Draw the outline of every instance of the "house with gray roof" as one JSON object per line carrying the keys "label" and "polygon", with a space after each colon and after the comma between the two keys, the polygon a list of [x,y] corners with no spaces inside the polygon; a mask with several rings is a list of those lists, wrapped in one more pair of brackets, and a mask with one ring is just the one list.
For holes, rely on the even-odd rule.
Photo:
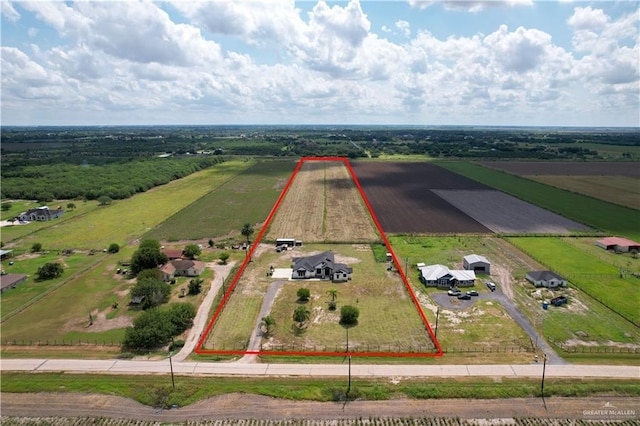
{"label": "house with gray roof", "polygon": [[18,218],[21,221],[46,221],[58,218],[64,214],[64,210],[60,209],[51,209],[47,206],[42,206],[34,209],[30,209],[26,212],[21,213]]}
{"label": "house with gray roof", "polygon": [[561,276],[557,274],[552,271],[531,271],[526,274],[526,279],[532,283],[537,287],[555,288],[560,287],[567,287],[567,280]]}
{"label": "house with gray roof", "polygon": [[353,270],[345,264],[335,262],[334,252],[326,251],[325,252],[306,257],[293,258],[292,265],[292,279],[308,279],[313,278],[325,280],[331,280],[335,282],[344,282],[351,279]]}

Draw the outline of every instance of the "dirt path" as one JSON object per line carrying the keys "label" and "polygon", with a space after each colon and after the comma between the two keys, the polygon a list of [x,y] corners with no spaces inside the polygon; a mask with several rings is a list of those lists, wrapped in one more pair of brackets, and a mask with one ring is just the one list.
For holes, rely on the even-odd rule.
{"label": "dirt path", "polygon": [[345,404],[341,402],[292,401],[248,394],[227,394],[200,401],[185,407],[168,410],[158,410],[118,396],[71,393],[27,393],[21,394],[3,393],[0,406],[3,416],[38,417],[100,417],[168,422],[226,419],[251,419],[274,420],[307,419],[351,419],[377,417],[405,418],[410,417],[455,417],[463,419],[503,419],[529,417],[595,420],[601,419],[590,413],[597,410],[623,413],[618,419],[634,421],[640,414],[640,398],[604,397],[569,398],[520,398],[495,400],[443,399],[420,400],[402,399],[379,401],[356,401]]}
{"label": "dirt path", "polygon": [[173,356],[174,361],[183,361],[194,351],[198,341],[202,334],[209,318],[209,313],[214,299],[219,290],[222,286],[224,279],[226,279],[235,263],[236,262],[232,262],[225,265],[220,265],[216,263],[207,263],[207,267],[212,268],[215,274],[208,292],[199,308],[188,336],[182,349],[177,354]]}

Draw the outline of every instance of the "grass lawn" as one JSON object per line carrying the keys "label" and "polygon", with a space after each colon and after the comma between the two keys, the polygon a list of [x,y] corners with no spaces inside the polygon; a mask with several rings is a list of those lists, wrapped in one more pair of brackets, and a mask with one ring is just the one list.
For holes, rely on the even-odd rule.
{"label": "grass lawn", "polygon": [[98,207],[84,215],[79,214],[68,220],[46,222],[43,228],[22,238],[19,243],[21,247],[29,247],[35,242],[42,243],[45,248],[103,249],[113,242],[124,245],[153,228],[170,216],[176,213],[249,167],[252,163],[239,161],[228,161],[202,171],[134,196],[128,199],[115,201],[110,205]]}
{"label": "grass lawn", "polygon": [[[2,269],[8,273],[23,274],[28,275],[28,279],[16,287],[5,292],[0,297],[1,318],[3,322],[7,318],[17,314],[20,310],[40,299],[48,293],[77,278],[77,275],[103,259],[105,255],[101,252],[92,257],[82,253],[76,253],[69,256],[63,256],[56,252],[44,252],[42,253],[27,253],[2,261]],[[35,276],[37,269],[49,262],[57,262],[63,265],[64,271],[61,277],[52,280],[36,281]],[[7,334],[6,324],[2,323],[3,338]],[[13,266],[8,264],[14,262]]]}
{"label": "grass lawn", "polygon": [[[434,351],[433,344],[408,293],[397,274],[387,272],[384,264],[376,263],[369,247],[365,245],[326,245],[314,244],[295,250],[295,257],[303,256],[309,253],[331,249],[354,269],[352,281],[344,283],[305,280],[285,282],[277,296],[270,314],[277,323],[271,338],[263,340],[263,350],[308,351],[344,351],[347,332],[338,324],[340,307],[348,304],[356,306],[360,311],[359,325],[349,330],[350,349],[354,351],[395,352],[417,352],[430,353]],[[278,253],[273,250],[266,250],[249,265],[208,339],[205,349],[244,350],[255,325],[265,291],[273,281],[266,273],[271,265],[277,268],[290,268],[292,252]],[[294,328],[293,312],[299,304],[296,293],[301,286],[311,290],[311,300],[305,304],[311,313],[310,319],[302,332]],[[328,310],[329,297],[327,291],[334,288],[338,291],[337,310],[333,312]]]}
{"label": "grass lawn", "polygon": [[[541,237],[537,238],[516,237],[506,239],[543,264],[570,280],[570,285],[574,285],[636,325],[640,325],[640,312],[637,307],[640,299],[640,288],[638,288],[638,279],[630,275],[621,276],[618,267],[595,255],[581,250],[578,246],[568,243],[564,239],[555,237]],[[638,260],[628,257],[637,264]]]}
{"label": "grass lawn", "polygon": [[185,239],[194,240],[225,235],[235,230],[238,234],[244,223],[256,224],[265,221],[294,168],[296,163],[290,160],[258,161],[257,162],[187,207],[178,212],[147,233],[144,237],[166,241]]}
{"label": "grass lawn", "polygon": [[640,229],[638,225],[640,221],[640,211],[602,201],[583,195],[574,193],[499,171],[494,170],[467,162],[457,161],[450,162],[437,162],[438,165],[454,172],[492,187],[571,219],[603,231],[608,231],[618,235],[627,237],[633,240],[640,240]]}

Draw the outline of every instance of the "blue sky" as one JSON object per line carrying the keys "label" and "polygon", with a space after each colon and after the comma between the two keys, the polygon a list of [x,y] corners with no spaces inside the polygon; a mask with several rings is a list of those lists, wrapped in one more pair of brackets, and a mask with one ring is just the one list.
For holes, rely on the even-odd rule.
{"label": "blue sky", "polygon": [[199,1],[46,1],[22,2],[1,0],[1,125],[223,124],[400,124],[423,125],[640,126],[640,57],[638,1],[596,1],[592,2],[515,0],[497,1],[355,0],[338,2],[273,0]]}

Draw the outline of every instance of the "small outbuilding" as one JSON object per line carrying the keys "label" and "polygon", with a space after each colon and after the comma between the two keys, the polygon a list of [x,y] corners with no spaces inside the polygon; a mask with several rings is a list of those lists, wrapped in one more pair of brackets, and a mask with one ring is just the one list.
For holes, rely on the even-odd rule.
{"label": "small outbuilding", "polygon": [[531,271],[526,274],[526,279],[532,283],[537,287],[555,288],[567,286],[567,280],[559,275],[552,271]]}
{"label": "small outbuilding", "polygon": [[14,288],[18,285],[23,282],[27,279],[27,275],[23,274],[6,274],[0,276],[0,293],[2,293],[9,289]]}
{"label": "small outbuilding", "polygon": [[490,262],[483,256],[475,254],[470,255],[464,256],[463,261],[463,269],[473,271],[477,273],[490,275]]}
{"label": "small outbuilding", "polygon": [[608,237],[596,241],[595,245],[606,250],[611,250],[616,252],[620,252],[624,253],[633,251],[640,252],[640,243],[625,238],[617,237]]}

